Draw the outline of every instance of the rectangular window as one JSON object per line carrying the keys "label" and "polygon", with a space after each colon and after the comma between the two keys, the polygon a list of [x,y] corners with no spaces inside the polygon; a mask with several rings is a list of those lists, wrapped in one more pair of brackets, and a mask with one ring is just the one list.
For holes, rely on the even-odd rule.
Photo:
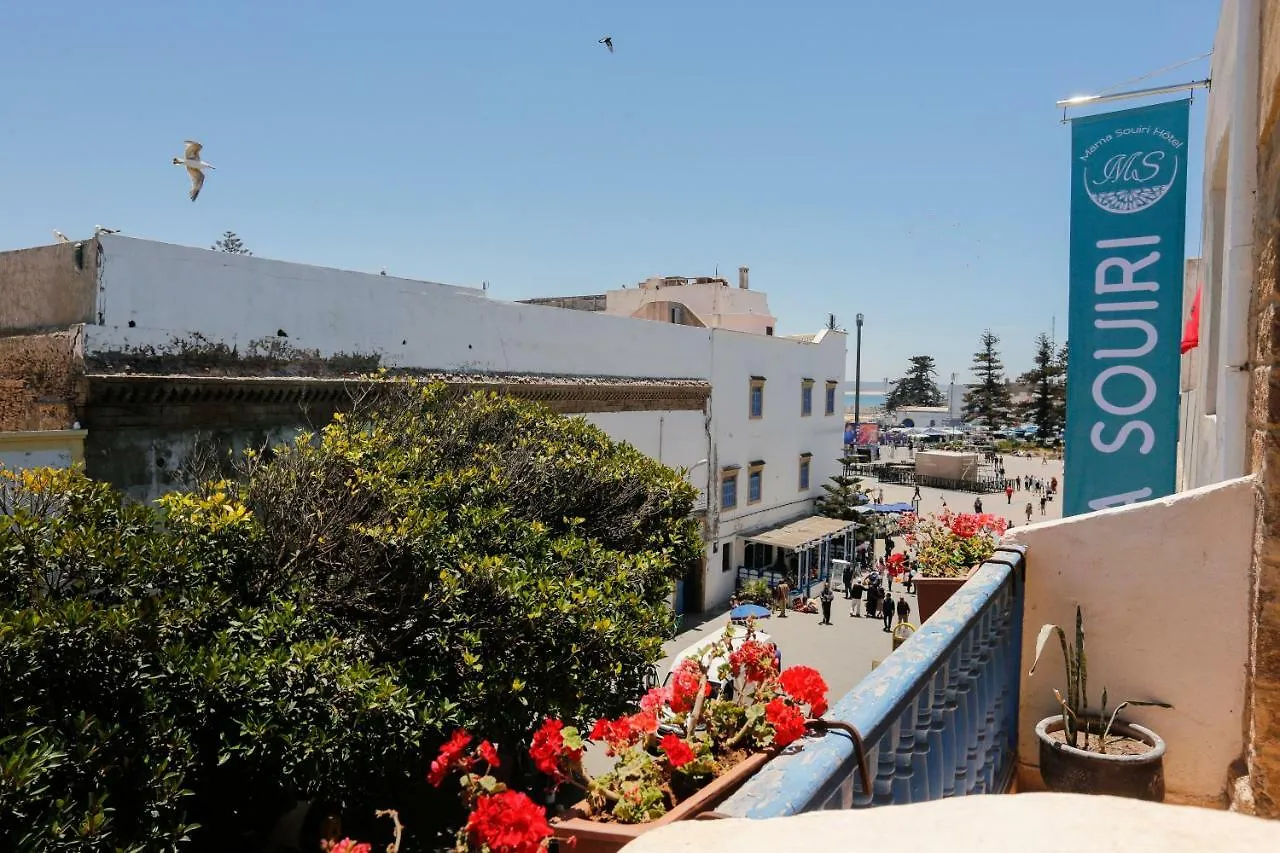
{"label": "rectangular window", "polygon": [[814,381],[811,379],[802,379],[801,402],[801,417],[807,417],[812,414],[813,392]]}
{"label": "rectangular window", "polygon": [[837,383],[829,380],[826,384],[825,411],[826,416],[835,414]]}
{"label": "rectangular window", "polygon": [[748,479],[748,504],[759,503],[762,499],[763,462],[752,463],[749,470]]}
{"label": "rectangular window", "polygon": [[721,477],[721,509],[731,509],[737,507],[737,490],[738,474],[737,469],[723,471]]}
{"label": "rectangular window", "polygon": [[805,491],[809,490],[810,484],[811,454],[803,454],[800,459],[799,468],[799,490]]}
{"label": "rectangular window", "polygon": [[765,381],[763,377],[751,377],[750,394],[749,417],[752,419],[758,419],[762,418],[763,414],[764,385]]}

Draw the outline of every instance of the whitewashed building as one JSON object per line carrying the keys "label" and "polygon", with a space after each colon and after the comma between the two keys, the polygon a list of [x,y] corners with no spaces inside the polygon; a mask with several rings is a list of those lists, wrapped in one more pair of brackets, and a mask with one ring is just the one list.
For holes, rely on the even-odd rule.
{"label": "whitewashed building", "polygon": [[[179,487],[186,458],[204,435],[236,448],[285,438],[304,424],[322,422],[345,400],[344,379],[382,367],[518,394],[585,418],[671,467],[682,468],[703,492],[706,550],[702,566],[691,566],[679,594],[682,608],[693,612],[729,599],[749,536],[810,516],[824,480],[837,472],[843,432],[838,391],[844,379],[846,335],[834,329],[794,336],[665,322],[489,299],[481,290],[227,254],[111,235],[75,243],[0,253],[0,424],[7,459],[83,459],[91,475],[110,481],[140,499]],[[762,293],[751,297],[767,312]],[[718,317],[754,313],[725,310]]]}

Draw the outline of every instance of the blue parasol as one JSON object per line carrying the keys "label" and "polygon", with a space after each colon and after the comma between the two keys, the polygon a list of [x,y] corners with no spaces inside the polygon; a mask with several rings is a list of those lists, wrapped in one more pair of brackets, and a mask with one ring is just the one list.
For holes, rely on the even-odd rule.
{"label": "blue parasol", "polygon": [[769,618],[772,612],[769,608],[756,604],[749,604],[738,605],[730,611],[730,617],[732,621],[744,621],[750,618]]}

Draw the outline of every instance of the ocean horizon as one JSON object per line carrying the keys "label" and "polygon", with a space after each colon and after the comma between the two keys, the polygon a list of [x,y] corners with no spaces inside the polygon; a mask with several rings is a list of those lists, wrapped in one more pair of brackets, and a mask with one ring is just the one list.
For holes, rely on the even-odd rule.
{"label": "ocean horizon", "polygon": [[[860,408],[865,409],[882,407],[886,398],[886,394],[882,392],[871,392],[864,389],[859,396]],[[855,393],[852,391],[845,391],[844,396],[846,410],[853,410],[855,399]]]}

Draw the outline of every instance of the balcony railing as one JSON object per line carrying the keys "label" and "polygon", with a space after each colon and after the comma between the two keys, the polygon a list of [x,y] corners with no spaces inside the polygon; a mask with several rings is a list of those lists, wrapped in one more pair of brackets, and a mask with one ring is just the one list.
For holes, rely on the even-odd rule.
{"label": "balcony railing", "polygon": [[972,794],[1007,792],[1015,769],[1025,567],[1023,547],[1002,547],[963,587],[897,650],[832,707],[828,717],[852,725],[862,736],[873,782],[871,793],[862,792],[852,737],[836,729],[804,740],[770,762],[716,811],[731,817],[773,818],[822,809],[842,809],[918,802]]}

